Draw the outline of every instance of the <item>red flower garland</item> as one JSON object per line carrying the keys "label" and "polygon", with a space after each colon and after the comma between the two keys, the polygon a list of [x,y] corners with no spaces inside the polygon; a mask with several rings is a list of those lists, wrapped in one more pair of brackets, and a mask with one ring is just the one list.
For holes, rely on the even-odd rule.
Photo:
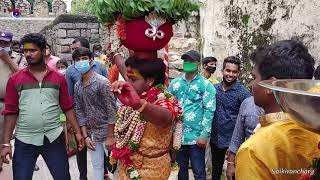
{"label": "red flower garland", "polygon": [[134,166],[133,165],[133,163],[132,160],[128,157],[133,154],[133,151],[128,148],[128,146],[124,147],[126,148],[120,149],[119,149],[114,146],[112,150],[112,156],[113,158],[122,160],[123,163],[128,167]]}
{"label": "red flower garland", "polygon": [[117,34],[120,40],[126,40],[125,24],[125,19],[124,19],[121,17],[120,16],[117,20]]}

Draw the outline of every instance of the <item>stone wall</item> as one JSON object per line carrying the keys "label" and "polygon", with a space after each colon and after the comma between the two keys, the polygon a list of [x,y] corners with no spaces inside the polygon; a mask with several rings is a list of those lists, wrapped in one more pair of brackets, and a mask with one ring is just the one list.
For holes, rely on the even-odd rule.
{"label": "stone wall", "polygon": [[1,0],[0,3],[0,16],[7,16],[9,15],[8,11],[8,7],[9,9],[12,5],[11,1],[9,0]]}
{"label": "stone wall", "polygon": [[[20,12],[22,17],[55,17],[64,13],[66,13],[67,6],[65,2],[65,0],[53,0],[52,3],[52,9],[49,9],[48,2],[45,0],[35,0],[33,5],[32,3],[32,5],[26,0],[16,0],[15,3],[15,9],[18,9]],[[7,10],[12,8],[12,5],[10,0],[0,0],[0,17],[7,16],[11,16],[11,12]],[[33,11],[30,10],[33,9]]]}
{"label": "stone wall", "polygon": [[66,13],[67,6],[65,2],[62,0],[53,0],[52,5],[52,14],[53,12],[54,16],[58,16],[62,14]]}
{"label": "stone wall", "polygon": [[22,16],[26,16],[30,15],[31,11],[31,7],[30,3],[26,0],[17,0],[15,3],[15,7],[17,10],[18,8]]}
{"label": "stone wall", "polygon": [[89,40],[91,45],[100,43],[99,24],[96,18],[92,16],[83,16],[65,15],[61,15],[54,20],[50,25],[44,28],[41,32],[46,36],[48,43],[52,46],[54,54],[61,58],[68,60],[72,60],[71,53],[70,44],[71,46],[73,40],[78,37],[83,37]]}
{"label": "stone wall", "polygon": [[188,21],[182,21],[178,23],[174,26],[174,35],[169,43],[169,68],[170,66],[169,74],[169,78],[172,79],[182,75],[182,64],[181,55],[186,52],[190,50],[196,50],[200,52],[201,54],[201,41],[199,31],[200,26],[199,22],[199,18],[198,14],[194,14],[193,16],[188,19]]}
{"label": "stone wall", "polygon": [[28,18],[21,18],[17,19],[9,17],[0,17],[0,31],[9,31],[13,33],[14,35],[14,37],[12,37],[16,40],[19,40],[22,36],[28,33],[36,33],[41,31],[41,29],[42,29],[49,24],[55,19],[53,18],[36,18],[32,17]]}
{"label": "stone wall", "polygon": [[223,58],[232,55],[236,55],[242,58],[244,65],[244,77],[248,77],[250,72],[249,56],[256,47],[271,43],[275,41],[287,39],[298,39],[305,43],[309,48],[313,56],[318,60],[320,56],[320,45],[318,42],[320,35],[319,29],[320,27],[320,1],[314,0],[305,1],[301,0],[275,0],[263,1],[241,0],[228,0],[224,1],[218,0],[202,0],[203,3],[201,11],[201,26],[200,30],[203,41],[203,55],[212,55],[218,58],[218,65],[221,69]]}
{"label": "stone wall", "polygon": [[48,4],[46,0],[35,0],[33,7],[33,12],[35,16],[40,17],[47,17],[49,14],[49,8]]}

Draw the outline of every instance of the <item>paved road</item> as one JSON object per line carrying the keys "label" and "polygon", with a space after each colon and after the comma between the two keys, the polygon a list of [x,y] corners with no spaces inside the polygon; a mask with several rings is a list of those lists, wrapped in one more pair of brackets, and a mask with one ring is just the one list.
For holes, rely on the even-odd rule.
{"label": "paved road", "polygon": [[[41,156],[40,156],[37,161],[37,165],[41,168],[40,169],[39,171],[35,171],[33,175],[33,180],[53,180],[53,179],[44,161]],[[76,157],[74,156],[70,158],[69,157],[69,162],[70,168],[69,168],[72,180],[78,180],[79,176],[79,173],[77,168]],[[12,170],[11,165],[3,165],[4,169],[3,172],[0,173],[0,180],[12,180]],[[89,153],[88,156],[88,179],[92,180],[94,179],[93,177],[91,159]]]}

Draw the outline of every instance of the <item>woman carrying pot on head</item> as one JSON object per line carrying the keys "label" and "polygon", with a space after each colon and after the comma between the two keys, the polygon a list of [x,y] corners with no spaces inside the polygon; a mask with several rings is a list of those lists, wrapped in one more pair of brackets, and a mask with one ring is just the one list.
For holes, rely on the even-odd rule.
{"label": "woman carrying pot on head", "polygon": [[[162,59],[155,58],[142,60],[132,57],[126,61],[128,82],[123,82],[117,81],[112,84],[111,89],[119,99],[123,105],[119,108],[115,130],[116,145],[112,151],[112,161],[116,164],[116,160],[120,160],[119,166],[119,180],[136,179],[152,179],[167,180],[171,171],[171,158],[169,153],[172,143],[173,131],[176,122],[182,119],[182,111],[175,97],[168,93],[164,85],[165,81],[165,65]],[[173,146],[176,146],[174,141]]]}

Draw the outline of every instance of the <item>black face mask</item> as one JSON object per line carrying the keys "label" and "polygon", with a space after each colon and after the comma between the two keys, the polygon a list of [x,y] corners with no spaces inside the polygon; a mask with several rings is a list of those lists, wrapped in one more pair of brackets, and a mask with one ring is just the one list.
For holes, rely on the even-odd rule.
{"label": "black face mask", "polygon": [[205,69],[211,74],[212,74],[216,71],[216,67],[210,66],[209,66]]}
{"label": "black face mask", "polygon": [[226,86],[230,87],[232,85],[237,81],[237,79],[233,81],[229,82],[223,77],[223,82]]}

